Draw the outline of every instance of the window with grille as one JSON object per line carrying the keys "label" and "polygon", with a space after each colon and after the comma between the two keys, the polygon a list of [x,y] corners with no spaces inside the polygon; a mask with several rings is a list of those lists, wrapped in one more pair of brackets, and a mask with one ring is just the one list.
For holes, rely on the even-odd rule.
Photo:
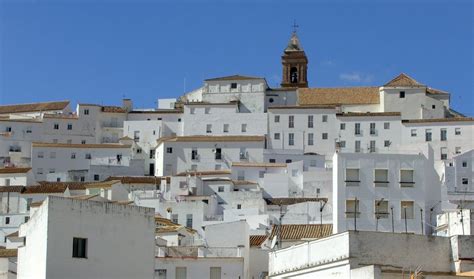
{"label": "window with grille", "polygon": [[78,238],[74,237],[73,240],[73,250],[72,257],[77,258],[87,258],[87,238]]}

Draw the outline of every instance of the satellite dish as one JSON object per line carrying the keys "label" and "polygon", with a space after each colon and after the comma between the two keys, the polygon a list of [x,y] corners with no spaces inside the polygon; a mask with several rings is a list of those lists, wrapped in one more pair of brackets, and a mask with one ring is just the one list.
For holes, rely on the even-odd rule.
{"label": "satellite dish", "polygon": [[275,246],[277,241],[277,237],[275,236],[274,236],[271,243],[270,249],[274,249]]}

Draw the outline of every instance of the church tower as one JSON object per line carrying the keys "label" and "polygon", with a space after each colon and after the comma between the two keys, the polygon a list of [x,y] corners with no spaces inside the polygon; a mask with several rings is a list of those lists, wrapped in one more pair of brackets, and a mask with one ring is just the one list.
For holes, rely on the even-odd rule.
{"label": "church tower", "polygon": [[282,80],[281,87],[294,87],[303,88],[308,87],[307,74],[307,68],[308,60],[304,51],[300,43],[295,30],[294,30],[291,37],[289,42],[282,56]]}

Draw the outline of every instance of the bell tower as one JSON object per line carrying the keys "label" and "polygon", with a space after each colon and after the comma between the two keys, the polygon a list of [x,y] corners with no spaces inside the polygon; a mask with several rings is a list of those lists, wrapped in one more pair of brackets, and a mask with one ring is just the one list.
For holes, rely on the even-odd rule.
{"label": "bell tower", "polygon": [[299,41],[299,39],[296,33],[296,27],[299,27],[294,23],[294,30],[291,37],[289,42],[281,58],[282,60],[282,80],[281,87],[294,87],[303,88],[308,87],[307,74],[307,68],[308,60],[304,51]]}

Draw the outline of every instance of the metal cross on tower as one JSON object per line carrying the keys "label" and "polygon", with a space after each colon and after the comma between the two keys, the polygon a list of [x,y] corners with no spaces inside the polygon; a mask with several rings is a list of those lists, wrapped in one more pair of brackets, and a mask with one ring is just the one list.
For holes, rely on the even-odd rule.
{"label": "metal cross on tower", "polygon": [[298,26],[295,19],[294,22],[292,26],[293,28],[293,33],[296,33],[297,29],[298,27],[299,29],[299,24]]}

